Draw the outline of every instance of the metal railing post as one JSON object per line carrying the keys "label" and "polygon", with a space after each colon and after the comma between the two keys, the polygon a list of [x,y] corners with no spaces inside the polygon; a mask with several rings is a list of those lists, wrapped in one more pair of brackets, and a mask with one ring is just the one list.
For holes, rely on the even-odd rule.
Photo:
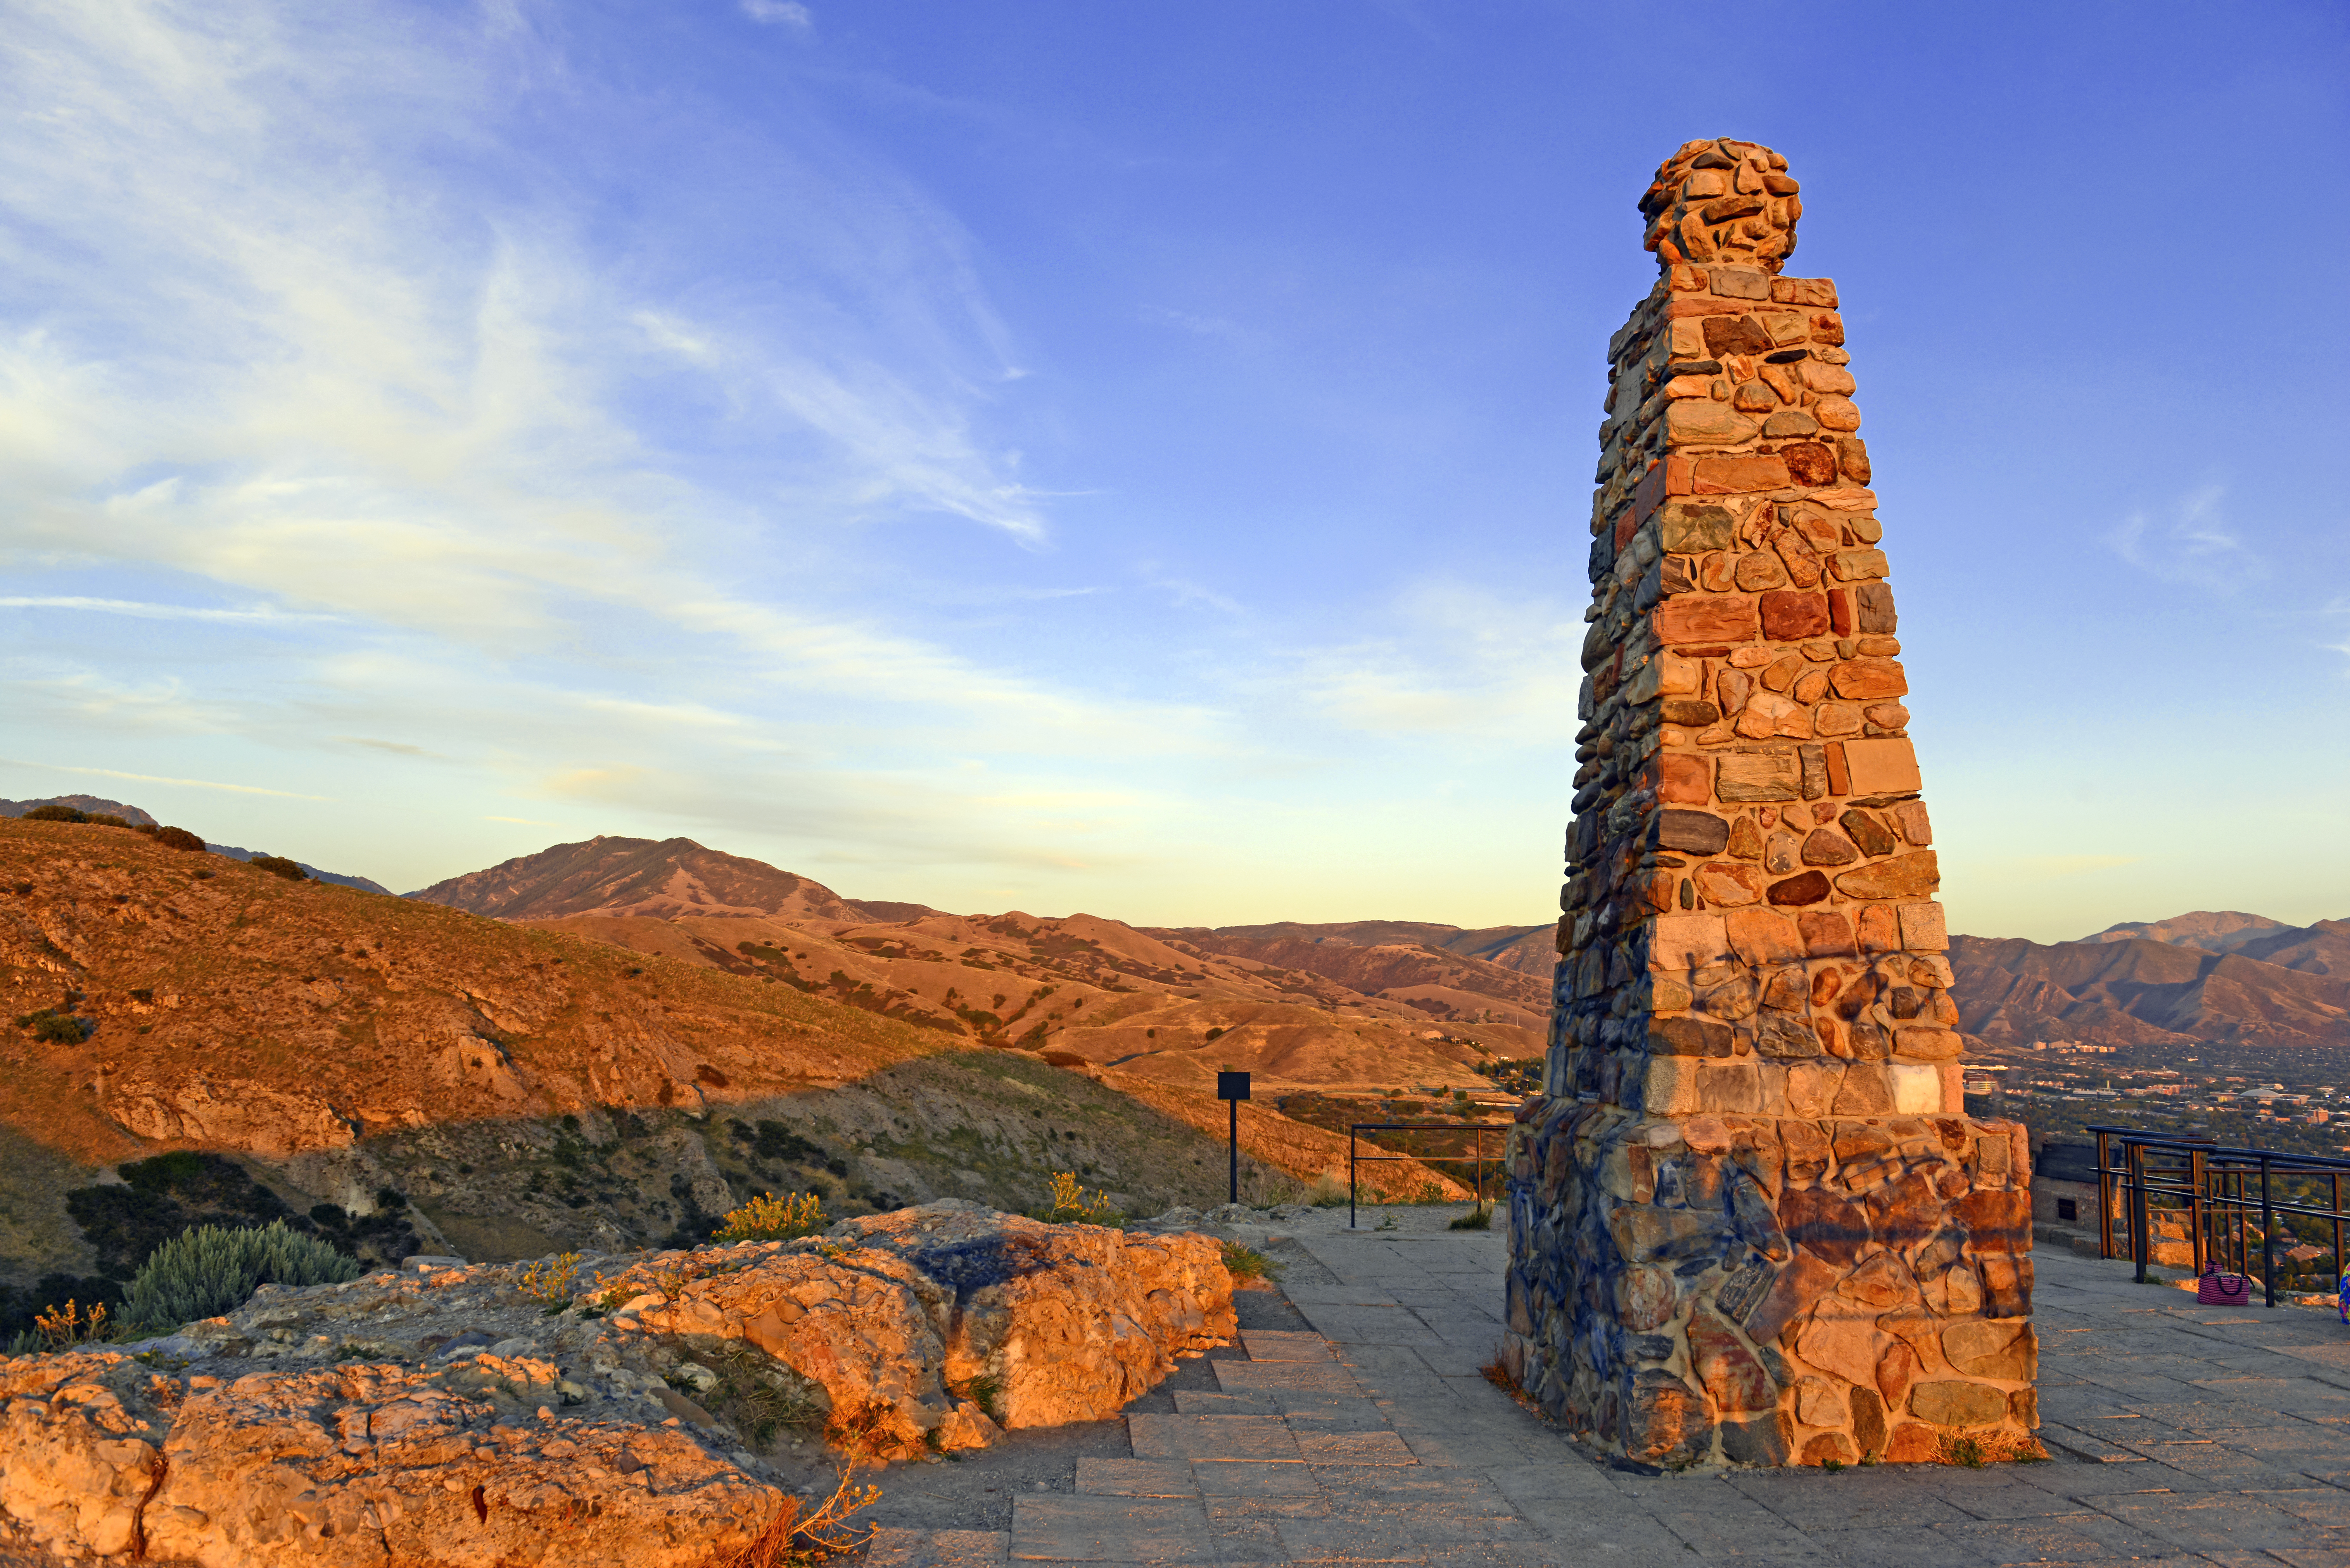
{"label": "metal railing post", "polygon": [[1359,1134],[1350,1127],[1349,1137],[1349,1229],[1357,1229],[1357,1157],[1358,1147]]}
{"label": "metal railing post", "polygon": [[2205,1229],[2207,1216],[2203,1200],[2203,1190],[2208,1173],[2205,1157],[2199,1151],[2189,1154],[2189,1214],[2193,1242],[2193,1268],[2198,1278],[2205,1272],[2207,1251]]}
{"label": "metal railing post", "polygon": [[2114,1208],[2107,1133],[2100,1128],[2096,1133],[2100,1261],[2111,1261],[2113,1254],[2111,1232],[2114,1221]]}
{"label": "metal railing post", "polygon": [[2143,1147],[2133,1140],[2125,1139],[2125,1149],[2128,1166],[2128,1184],[2131,1196],[2130,1220],[2133,1259],[2136,1264],[2136,1282],[2147,1282],[2150,1252]]}
{"label": "metal railing post", "polygon": [[2260,1161],[2261,1192],[2262,1196],[2263,1277],[2266,1306],[2272,1310],[2277,1306],[2274,1262],[2275,1254],[2274,1220],[2270,1181],[2271,1161],[2264,1155]]}

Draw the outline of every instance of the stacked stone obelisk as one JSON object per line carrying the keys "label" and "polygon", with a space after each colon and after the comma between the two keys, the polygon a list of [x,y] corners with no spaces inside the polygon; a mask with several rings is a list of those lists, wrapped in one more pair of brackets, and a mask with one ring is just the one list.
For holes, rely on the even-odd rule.
{"label": "stacked stone obelisk", "polygon": [[2036,1425],[2025,1130],[1966,1116],[1932,834],[1910,739],[1893,595],[1834,284],[1779,275],[1802,205],[1783,157],[1752,143],[1709,140],[1681,147],[1639,203],[1661,276],[1613,340],[1592,526],[1590,622],[1545,1094],[1523,1111],[1512,1142],[1507,1366],[1545,1409],[1607,1449],[1654,1465],[1929,1459],[1954,1436],[2012,1447]]}

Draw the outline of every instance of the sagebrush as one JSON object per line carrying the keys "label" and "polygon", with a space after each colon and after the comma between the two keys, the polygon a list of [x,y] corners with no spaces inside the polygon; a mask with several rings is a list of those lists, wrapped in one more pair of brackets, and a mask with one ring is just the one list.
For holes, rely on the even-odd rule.
{"label": "sagebrush", "polygon": [[321,1241],[276,1222],[248,1230],[195,1226],[158,1248],[138,1272],[126,1293],[125,1316],[135,1324],[159,1330],[227,1313],[244,1304],[262,1283],[300,1286],[349,1282],[359,1277],[359,1262]]}

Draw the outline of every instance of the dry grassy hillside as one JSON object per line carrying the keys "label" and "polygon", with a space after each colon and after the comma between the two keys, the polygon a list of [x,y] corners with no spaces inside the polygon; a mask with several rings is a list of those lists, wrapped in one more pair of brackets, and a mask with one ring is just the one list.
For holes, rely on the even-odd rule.
{"label": "dry grassy hillside", "polygon": [[[1523,976],[1419,950],[1357,949],[1406,984],[1399,994],[1369,995],[1326,974],[1263,958],[1211,951],[1184,938],[1162,938],[1091,915],[1044,919],[1017,912],[990,917],[931,916],[889,923],[748,918],[643,919],[585,914],[532,925],[728,971],[790,991],[833,999],[945,1036],[1036,1051],[1056,1064],[1208,1093],[1219,1068],[1251,1070],[1267,1089],[1430,1085],[1488,1087],[1476,1064],[1539,1051],[1539,1020],[1521,992],[1536,989]],[[1461,989],[1481,982],[1502,995]]]}
{"label": "dry grassy hillside", "polygon": [[[533,1255],[556,1244],[611,1246],[695,1225],[763,1186],[820,1185],[852,1209],[956,1191],[1009,1206],[1033,1204],[1050,1168],[1075,1169],[1144,1209],[1220,1197],[1222,1107],[1194,1091],[1116,1072],[1062,1072],[1038,1057],[844,1002],[763,969],[633,951],[546,927],[489,920],[442,907],[277,877],[243,863],[170,848],[126,828],[0,820],[0,978],[15,1023],[0,1041],[0,1272],[12,1277],[88,1265],[60,1220],[59,1193],[109,1166],[176,1147],[234,1152],[299,1207],[323,1199],[364,1215],[386,1188],[413,1199],[421,1242],[455,1244],[475,1257]],[[1343,1140],[1259,1111],[1243,1123],[1243,1148],[1269,1166],[1252,1179],[1306,1179],[1343,1162]],[[1408,1187],[1427,1173],[1391,1166],[1379,1173]]]}

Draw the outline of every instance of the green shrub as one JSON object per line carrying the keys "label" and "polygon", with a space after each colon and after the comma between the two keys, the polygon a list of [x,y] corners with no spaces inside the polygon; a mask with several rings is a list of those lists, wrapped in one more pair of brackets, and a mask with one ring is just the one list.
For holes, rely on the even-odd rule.
{"label": "green shrub", "polygon": [[202,852],[206,848],[205,842],[191,831],[180,827],[165,826],[155,829],[153,836],[159,845],[186,851]]}
{"label": "green shrub", "polygon": [[256,1229],[193,1228],[159,1247],[140,1270],[126,1294],[126,1316],[133,1323],[161,1332],[198,1319],[220,1315],[244,1304],[262,1282],[298,1286],[352,1281],[360,1273],[359,1262],[323,1241],[275,1222]]}
{"label": "green shrub", "polygon": [[92,1032],[92,1027],[70,1013],[50,1009],[17,1017],[16,1021],[20,1028],[29,1028],[37,1042],[72,1045],[84,1043]]}
{"label": "green shrub", "polygon": [[1221,1244],[1222,1259],[1228,1271],[1236,1282],[1256,1280],[1272,1281],[1280,1279],[1283,1267],[1263,1252],[1231,1240],[1223,1240]]}
{"label": "green shrub", "polygon": [[88,815],[86,820],[91,825],[127,828],[132,826],[127,819],[118,815],[109,813],[100,813]]}
{"label": "green shrub", "polygon": [[255,856],[247,863],[253,867],[286,879],[298,881],[307,879],[298,863],[286,857],[274,856]]}
{"label": "green shrub", "polygon": [[23,814],[25,820],[84,824],[89,820],[88,814],[77,808],[58,804],[51,803],[34,807]]}

